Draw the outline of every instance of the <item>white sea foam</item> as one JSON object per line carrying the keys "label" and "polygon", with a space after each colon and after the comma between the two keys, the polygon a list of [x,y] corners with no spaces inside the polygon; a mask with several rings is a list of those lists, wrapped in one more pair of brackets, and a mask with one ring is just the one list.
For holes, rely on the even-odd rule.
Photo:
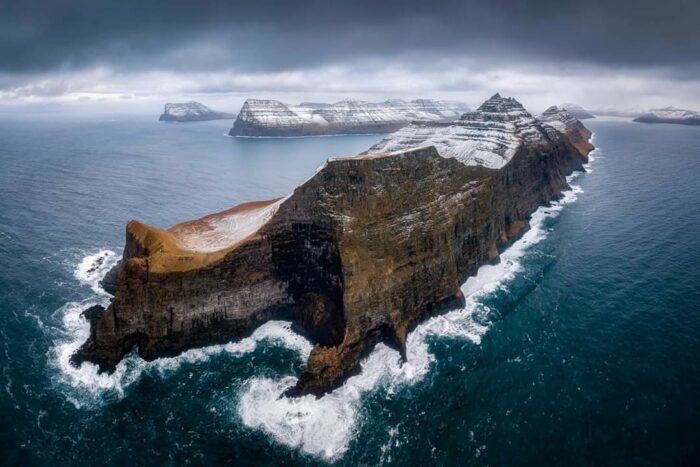
{"label": "white sea foam", "polygon": [[[237,412],[244,425],[265,431],[280,443],[331,461],[339,459],[347,450],[359,426],[359,407],[363,394],[383,387],[389,395],[402,387],[419,382],[426,376],[435,357],[429,352],[428,337],[433,336],[466,339],[478,345],[489,327],[483,316],[488,316],[489,309],[481,302],[484,297],[500,289],[522,269],[521,261],[528,248],[546,238],[545,220],[559,215],[564,205],[573,202],[582,191],[580,187],[571,184],[572,189],[564,193],[560,200],[535,211],[530,219],[531,229],[502,254],[499,264],[482,266],[475,276],[469,278],[461,287],[466,300],[465,307],[431,318],[417,327],[407,338],[407,360],[402,365],[399,353],[381,343],[361,362],[361,372],[347,380],[341,387],[322,397],[306,396],[294,399],[282,396],[285,390],[296,383],[297,378],[290,376],[276,380],[264,377],[253,377],[244,384],[237,397]],[[271,321],[258,328],[251,336],[234,343],[190,350],[176,357],[147,362],[132,354],[121,362],[113,374],[99,374],[95,365],[84,363],[77,368],[70,365],[69,358],[89,336],[89,325],[80,312],[96,302],[68,303],[61,310],[67,337],[55,347],[55,361],[61,372],[63,383],[96,396],[110,390],[119,395],[145,371],[154,371],[164,376],[180,367],[183,363],[203,361],[215,354],[226,352],[241,356],[253,351],[261,340],[273,340],[297,352],[302,359],[307,359],[312,347],[306,339],[292,332],[290,322]],[[100,266],[101,273],[91,272],[95,254],[82,260],[75,277],[99,288],[99,281],[109,268]],[[578,174],[573,174],[566,181],[572,181]],[[79,405],[74,397],[68,397]],[[104,301],[107,297],[97,295]]]}
{"label": "white sea foam", "polygon": [[96,365],[86,362],[77,367],[71,364],[70,359],[77,349],[86,341],[90,334],[89,323],[81,314],[89,306],[100,304],[107,306],[106,301],[90,301],[86,302],[70,302],[57,311],[63,316],[63,323],[66,333],[64,338],[56,344],[52,352],[55,365],[60,369],[60,379],[62,383],[69,385],[84,394],[98,396],[109,390],[121,397],[128,386],[137,381],[144,371],[154,371],[163,376],[176,370],[184,363],[192,363],[206,360],[212,355],[224,352],[237,355],[244,355],[255,350],[260,341],[275,341],[288,348],[297,351],[302,358],[308,357],[312,347],[308,341],[291,330],[291,323],[280,321],[269,321],[255,330],[251,336],[235,342],[189,350],[176,357],[158,359],[150,362],[144,361],[133,352],[120,362],[113,373],[100,373]]}
{"label": "white sea foam", "polygon": [[106,294],[100,285],[100,282],[111,268],[116,265],[119,260],[118,256],[114,251],[105,249],[96,253],[85,256],[74,271],[74,276],[80,281],[90,286],[95,293],[100,294]]}

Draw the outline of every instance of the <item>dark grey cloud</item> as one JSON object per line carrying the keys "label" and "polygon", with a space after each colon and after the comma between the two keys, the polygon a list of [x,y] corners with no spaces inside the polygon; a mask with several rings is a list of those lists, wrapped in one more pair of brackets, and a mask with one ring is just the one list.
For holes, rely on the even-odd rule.
{"label": "dark grey cloud", "polygon": [[274,0],[219,1],[169,0],[11,0],[0,7],[0,72],[24,74],[104,65],[123,70],[182,69],[216,70],[229,68],[258,72],[305,68],[368,59],[385,59],[418,63],[422,60],[476,58],[495,63],[499,61],[591,64],[607,67],[667,67],[680,77],[700,62],[697,32],[700,4],[697,0],[650,1],[646,0],[524,0],[458,1],[394,0],[383,1],[349,0],[341,2],[326,0],[296,1]]}

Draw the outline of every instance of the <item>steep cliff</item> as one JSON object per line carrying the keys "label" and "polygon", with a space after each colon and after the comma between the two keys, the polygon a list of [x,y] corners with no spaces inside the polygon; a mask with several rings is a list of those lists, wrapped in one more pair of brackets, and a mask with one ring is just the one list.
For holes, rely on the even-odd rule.
{"label": "steep cliff", "polygon": [[159,116],[159,121],[169,121],[188,122],[235,118],[235,115],[227,113],[219,112],[215,111],[200,103],[196,102],[189,102],[185,103],[171,103],[165,104],[164,113]]}
{"label": "steep cliff", "polygon": [[578,119],[565,109],[558,108],[557,106],[551,106],[539,116],[539,120],[555,128],[566,135],[570,141],[581,153],[586,154],[592,150],[593,146],[590,140],[592,133]]}
{"label": "steep cliff", "polygon": [[[500,251],[524,232],[530,215],[538,206],[557,198],[567,186],[565,176],[582,168],[588,152],[577,149],[564,132],[533,118],[514,100],[494,96],[470,116],[451,125],[434,124],[434,132],[445,132],[480,155],[492,150],[500,164],[497,169],[484,167],[450,139],[438,145],[382,153],[378,147],[361,156],[331,159],[315,175],[286,198],[241,205],[224,212],[162,230],[133,221],[129,223],[123,260],[116,277],[116,296],[106,311],[91,310],[92,335],[73,358],[75,365],[88,360],[109,371],[136,344],[143,359],[176,354],[191,347],[231,340],[252,332],[260,324],[272,318],[287,318],[316,345],[292,394],[321,394],[335,387],[359,369],[360,358],[381,340],[403,351],[408,332],[424,317],[463,302],[459,285],[481,265],[497,259]],[[400,138],[390,140],[393,146],[404,147]]]}
{"label": "steep cliff", "polygon": [[345,100],[334,104],[304,103],[295,106],[272,100],[248,99],[244,104],[229,134],[233,136],[292,136],[369,133],[387,133],[397,130],[413,120],[436,121],[449,121],[458,118],[467,108],[462,104],[454,102],[422,99],[412,101],[390,100],[380,103],[376,103],[354,100]]}

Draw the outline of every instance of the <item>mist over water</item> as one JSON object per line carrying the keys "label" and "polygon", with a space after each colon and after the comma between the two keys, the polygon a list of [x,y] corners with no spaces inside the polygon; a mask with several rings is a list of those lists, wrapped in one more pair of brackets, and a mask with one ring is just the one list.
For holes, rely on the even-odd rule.
{"label": "mist over water", "polygon": [[540,209],[532,218],[533,229],[502,256],[501,264],[484,268],[463,286],[468,306],[424,322],[409,338],[407,364],[399,365],[398,353],[380,344],[363,363],[363,372],[326,397],[291,400],[278,397],[297,377],[312,346],[282,322],[269,322],[243,341],[188,351],[180,357],[147,362],[129,355],[113,375],[100,375],[89,364],[75,370],[66,360],[89,331],[79,312],[91,304],[109,302],[97,283],[122,252],[125,221],[134,218],[163,227],[230,207],[239,202],[283,196],[331,156],[358,153],[379,139],[379,135],[297,139],[233,139],[224,136],[231,121],[171,125],[131,116],[110,120],[0,117],[0,362],[0,444],[8,463],[151,463],[316,464],[552,464],[573,460],[585,463],[687,463],[697,455],[700,427],[700,365],[693,356],[700,350],[700,239],[699,129],[668,125],[642,125],[616,119],[585,121],[595,133],[596,153],[589,172],[570,181],[574,188],[561,202]]}

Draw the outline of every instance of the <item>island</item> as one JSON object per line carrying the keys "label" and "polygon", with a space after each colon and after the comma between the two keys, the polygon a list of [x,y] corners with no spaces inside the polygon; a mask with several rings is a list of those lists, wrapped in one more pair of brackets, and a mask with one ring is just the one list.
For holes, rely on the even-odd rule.
{"label": "island", "polygon": [[672,106],[659,109],[652,109],[645,113],[634,119],[635,122],[650,123],[669,123],[689,125],[700,125],[700,112],[676,108]]}
{"label": "island", "polygon": [[225,119],[232,119],[236,117],[233,114],[215,111],[200,103],[192,101],[184,103],[169,103],[165,104],[164,111],[159,117],[159,121],[192,122]]}
{"label": "island", "polygon": [[364,153],[355,156],[330,158],[313,176],[284,198],[245,203],[218,213],[163,229],[132,221],[127,224],[123,258],[112,276],[114,297],[108,308],[92,307],[84,313],[92,328],[88,339],[71,358],[74,365],[92,362],[103,371],[113,371],[122,358],[134,349],[146,360],[176,355],[190,348],[241,339],[270,319],[286,319],[315,345],[289,396],[321,395],[335,388],[360,370],[360,361],[380,341],[394,347],[405,357],[407,335],[424,318],[465,304],[460,285],[482,265],[499,261],[499,254],[528,229],[530,216],[538,208],[560,198],[568,186],[566,177],[574,171],[582,171],[591,149],[589,130],[563,109],[551,108],[538,119],[525,110],[518,101],[495,94],[475,110],[452,122],[415,122],[390,135]]}
{"label": "island", "polygon": [[334,104],[316,103],[302,103],[298,105],[290,105],[274,100],[248,99],[244,103],[229,133],[232,137],[289,137],[323,135],[353,134],[389,133],[404,127],[412,121],[451,121],[459,118],[461,114],[469,110],[467,106],[458,102],[427,99],[418,99],[409,101],[394,99],[379,103],[375,103],[348,99]]}

